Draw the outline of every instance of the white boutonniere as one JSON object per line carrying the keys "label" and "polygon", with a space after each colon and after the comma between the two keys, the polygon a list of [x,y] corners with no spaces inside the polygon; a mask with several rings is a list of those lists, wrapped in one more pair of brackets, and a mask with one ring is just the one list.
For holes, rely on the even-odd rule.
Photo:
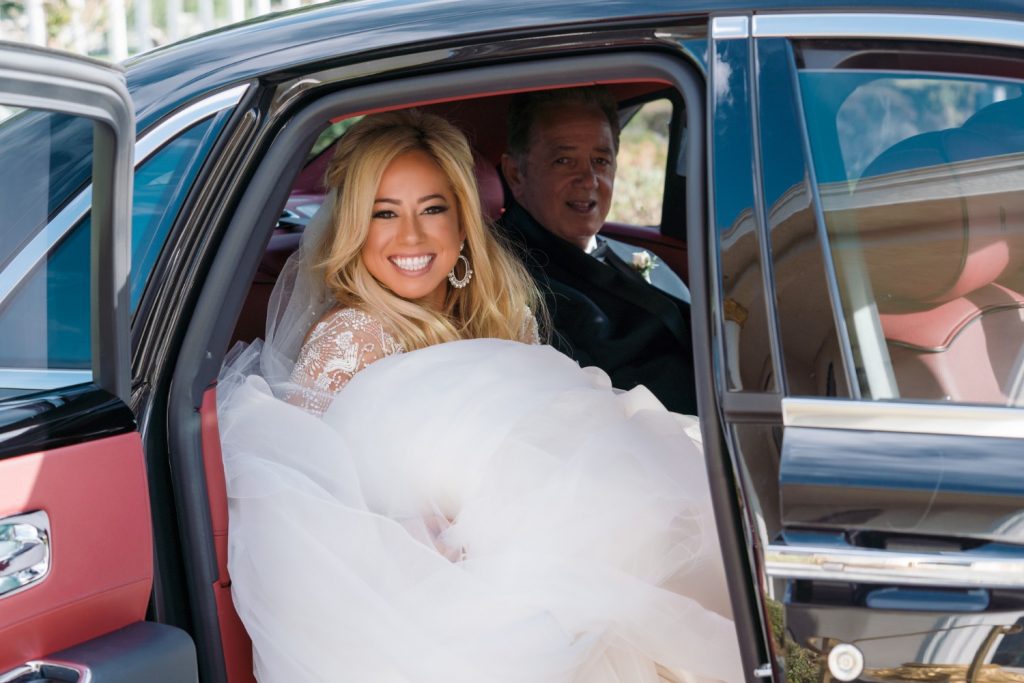
{"label": "white boutonniere", "polygon": [[632,266],[649,284],[651,281],[651,272],[659,265],[657,257],[652,255],[646,251],[641,251],[632,253]]}

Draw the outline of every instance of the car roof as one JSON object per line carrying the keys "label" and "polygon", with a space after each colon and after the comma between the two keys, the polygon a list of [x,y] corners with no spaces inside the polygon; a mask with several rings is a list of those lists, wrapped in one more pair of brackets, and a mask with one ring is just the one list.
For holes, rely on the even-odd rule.
{"label": "car roof", "polygon": [[615,22],[651,22],[670,17],[675,22],[688,13],[698,20],[710,14],[744,11],[864,10],[951,13],[1010,17],[1024,16],[1024,0],[972,0],[970,8],[961,0],[864,0],[855,3],[839,0],[791,0],[770,2],[753,0],[593,0],[552,2],[545,0],[343,0],[261,17],[175,43],[127,60],[127,79],[135,103],[138,129],[143,131],[178,106],[208,92],[270,73],[297,72],[329,59],[337,63],[357,54],[369,56],[397,46],[453,41],[474,35],[499,34],[510,36],[530,31],[546,31],[561,27],[598,27]]}

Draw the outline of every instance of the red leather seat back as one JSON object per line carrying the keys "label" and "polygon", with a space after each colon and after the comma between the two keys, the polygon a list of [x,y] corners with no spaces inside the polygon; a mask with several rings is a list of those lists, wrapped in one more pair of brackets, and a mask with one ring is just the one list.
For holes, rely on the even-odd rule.
{"label": "red leather seat back", "polygon": [[201,435],[205,472],[219,577],[212,587],[217,605],[219,626],[225,662],[229,683],[255,683],[253,671],[252,645],[248,635],[235,610],[230,590],[231,582],[227,566],[228,530],[228,505],[216,410],[216,388],[212,387],[205,392],[201,409]]}
{"label": "red leather seat back", "polygon": [[491,221],[496,221],[504,211],[504,189],[496,167],[474,150],[474,172],[476,176],[482,211],[484,216]]}

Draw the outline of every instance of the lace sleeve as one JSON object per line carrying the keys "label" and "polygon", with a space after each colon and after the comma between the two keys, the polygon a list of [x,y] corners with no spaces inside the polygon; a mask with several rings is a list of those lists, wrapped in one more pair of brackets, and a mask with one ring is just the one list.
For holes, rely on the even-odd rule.
{"label": "lace sleeve", "polygon": [[520,331],[520,341],[527,344],[534,345],[539,345],[540,343],[538,324],[536,316],[527,308],[523,321],[522,327]]}
{"label": "lace sleeve", "polygon": [[359,310],[349,308],[330,312],[316,324],[299,353],[291,378],[297,389],[287,398],[290,402],[320,416],[324,413],[337,393],[342,390],[355,374],[381,358],[404,351],[401,346],[374,318]]}

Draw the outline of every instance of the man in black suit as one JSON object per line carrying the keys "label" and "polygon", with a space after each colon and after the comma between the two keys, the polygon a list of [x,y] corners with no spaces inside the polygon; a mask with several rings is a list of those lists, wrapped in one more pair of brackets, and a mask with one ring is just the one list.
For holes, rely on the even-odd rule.
{"label": "man in black suit", "polygon": [[527,263],[545,294],[553,321],[553,345],[584,365],[596,365],[608,373],[616,387],[627,390],[643,383],[672,411],[696,414],[688,289],[665,264],[653,269],[649,282],[632,264],[634,254],[643,250],[598,235],[610,208],[615,175],[619,128],[615,102],[602,87],[588,87],[522,94],[514,97],[509,109],[508,146],[501,168],[514,198],[498,224],[516,241],[526,247]]}

